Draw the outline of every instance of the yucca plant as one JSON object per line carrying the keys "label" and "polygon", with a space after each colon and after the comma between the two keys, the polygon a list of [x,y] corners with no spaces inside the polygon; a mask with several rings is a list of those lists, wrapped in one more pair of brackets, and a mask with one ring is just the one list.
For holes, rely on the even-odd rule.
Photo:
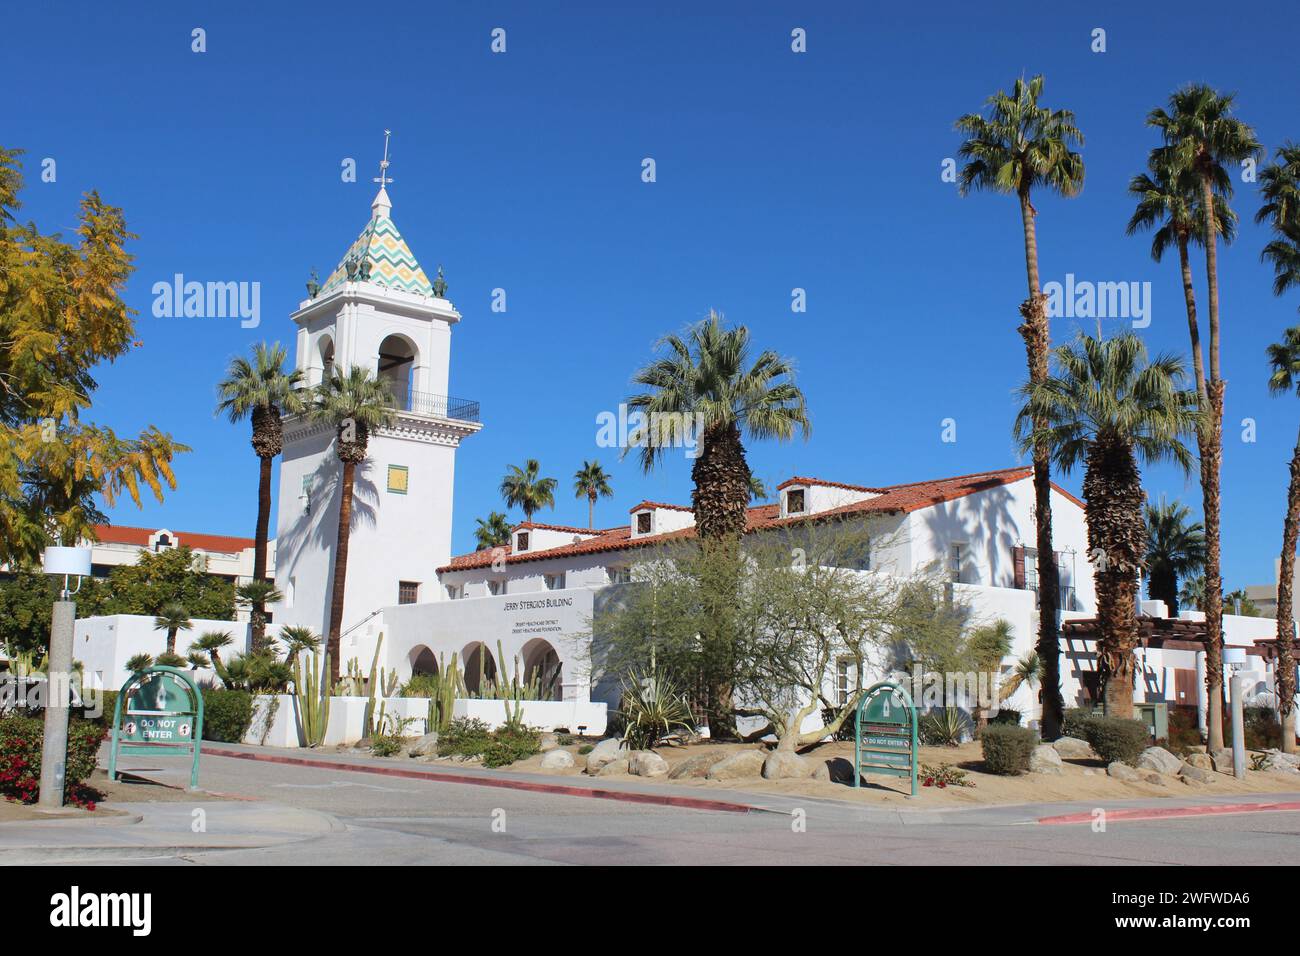
{"label": "yucca plant", "polygon": [[930,711],[923,716],[918,729],[918,733],[923,743],[933,746],[945,746],[954,747],[960,745],[970,732],[971,726],[969,718],[958,707],[946,707]]}
{"label": "yucca plant", "polygon": [[632,750],[650,749],[678,730],[690,731],[695,724],[689,706],[673,681],[652,671],[644,672],[631,671],[623,678],[619,713],[624,723],[624,736]]}

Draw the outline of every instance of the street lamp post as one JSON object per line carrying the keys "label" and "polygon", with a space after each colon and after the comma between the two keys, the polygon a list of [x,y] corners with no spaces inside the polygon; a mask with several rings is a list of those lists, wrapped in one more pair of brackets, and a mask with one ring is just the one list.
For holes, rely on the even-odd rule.
{"label": "street lamp post", "polygon": [[[69,547],[50,547],[45,550],[44,573],[64,576],[61,599],[54,602],[46,681],[46,695],[39,796],[39,806],[55,808],[64,806],[67,749],[75,612],[75,602],[70,599],[80,588],[80,578],[91,575],[91,555],[89,549]],[[75,590],[69,590],[69,579],[78,578]]]}

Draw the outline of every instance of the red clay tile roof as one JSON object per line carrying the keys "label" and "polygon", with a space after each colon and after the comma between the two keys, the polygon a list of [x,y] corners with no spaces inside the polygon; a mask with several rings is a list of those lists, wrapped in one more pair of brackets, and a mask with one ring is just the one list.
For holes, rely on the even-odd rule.
{"label": "red clay tile roof", "polygon": [[872,488],[806,477],[797,476],[786,480],[777,486],[778,491],[792,485],[819,486],[831,487],[864,492],[881,492],[882,488]]}
{"label": "red clay tile roof", "polygon": [[602,534],[602,529],[594,529],[524,521],[514,526],[511,531],[534,529],[548,530],[580,534],[590,536]]}
{"label": "red clay tile roof", "polygon": [[[780,506],[775,503],[748,508],[746,533],[766,527],[781,527],[799,522],[860,513],[908,513],[1031,477],[1032,467],[1022,466],[949,478],[880,487],[875,497],[816,514],[780,518]],[[507,564],[608,552],[695,536],[693,527],[633,539],[629,527],[620,527],[601,532],[595,537],[573,544],[512,555],[509,548],[505,548]],[[473,569],[491,566],[494,548],[455,557],[437,572]],[[1082,507],[1082,502],[1054,484],[1054,488]]]}
{"label": "red clay tile roof", "polygon": [[[170,532],[174,544],[187,546],[196,550],[226,553],[236,553],[255,546],[255,540],[251,538],[205,534],[174,530]],[[94,535],[100,543],[133,545],[143,548],[149,548],[149,538],[162,529],[125,526],[94,525]]]}
{"label": "red clay tile roof", "polygon": [[628,513],[631,514],[644,509],[666,509],[686,511],[693,511],[692,507],[688,506],[650,501],[646,500],[639,503],[630,508]]}

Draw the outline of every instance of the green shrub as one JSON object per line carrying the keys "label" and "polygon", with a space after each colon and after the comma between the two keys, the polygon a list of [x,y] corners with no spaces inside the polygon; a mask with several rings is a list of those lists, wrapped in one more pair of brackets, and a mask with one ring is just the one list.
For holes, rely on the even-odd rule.
{"label": "green shrub", "polygon": [[1022,718],[1022,713],[1018,710],[1003,707],[996,713],[991,716],[989,720],[989,725],[999,726],[1003,725],[1016,726],[1020,725]]}
{"label": "green shrub", "polygon": [[1095,716],[1086,722],[1087,741],[1101,760],[1108,764],[1116,761],[1131,764],[1151,743],[1149,731],[1144,723],[1137,720],[1103,716]]}
{"label": "green shrub", "polygon": [[1090,708],[1070,708],[1065,710],[1062,723],[1062,735],[1078,739],[1087,740],[1087,723],[1096,716]]}
{"label": "green shrub", "polygon": [[580,755],[589,755],[594,749],[594,745],[588,744],[583,744],[578,748],[577,753]]}
{"label": "green shrub", "polygon": [[114,717],[117,696],[119,692],[112,690],[101,690],[98,695],[101,702],[102,712],[97,716],[90,716],[94,709],[93,705],[94,699],[91,692],[88,688],[83,694],[83,707],[80,714],[85,719],[105,727],[111,728]]}
{"label": "green shrub", "polygon": [[[1263,750],[1280,748],[1282,737],[1282,728],[1276,713],[1272,708],[1251,706],[1243,708],[1245,747],[1249,750]],[[1225,733],[1225,741],[1231,741],[1230,718],[1227,722],[1228,729]]]}
{"label": "green shrub", "polygon": [[[43,739],[43,719],[25,716],[15,716],[0,719],[0,797],[25,803],[33,803],[38,799]],[[93,809],[96,795],[82,784],[95,770],[98,750],[105,734],[103,727],[96,723],[82,720],[73,720],[69,723],[67,754],[65,768],[65,792],[70,802]]]}
{"label": "green shrub", "polygon": [[482,753],[483,765],[490,768],[504,766],[538,753],[540,749],[540,732],[530,728],[512,729],[502,727],[494,733],[492,740]]}
{"label": "green shrub", "polygon": [[439,736],[438,747],[439,756],[457,755],[467,757],[480,756],[485,767],[504,766],[539,752],[541,732],[532,728],[503,726],[492,732],[483,721],[473,718],[456,718],[447,731]]}
{"label": "green shrub", "polygon": [[1170,707],[1168,714],[1168,738],[1158,743],[1178,756],[1185,756],[1202,750],[1203,739],[1198,724],[1196,709],[1180,706]]}
{"label": "green shrub", "polygon": [[458,755],[463,756],[479,756],[491,742],[492,733],[487,724],[480,719],[463,717],[453,719],[449,727],[438,736],[438,754],[444,756]]}
{"label": "green shrub", "polygon": [[1008,725],[991,725],[985,728],[981,736],[985,769],[990,773],[1002,775],[1017,775],[1028,771],[1030,754],[1038,742],[1037,734],[1027,728]]}
{"label": "green shrub", "polygon": [[253,717],[253,696],[245,690],[209,689],[203,691],[204,711],[203,738],[211,741],[240,743],[247,732]]}

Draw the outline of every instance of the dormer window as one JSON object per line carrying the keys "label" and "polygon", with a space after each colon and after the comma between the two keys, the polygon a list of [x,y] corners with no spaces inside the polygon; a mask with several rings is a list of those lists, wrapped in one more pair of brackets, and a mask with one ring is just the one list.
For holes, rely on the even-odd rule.
{"label": "dormer window", "polygon": [[637,534],[650,534],[652,526],[652,513],[649,511],[644,511],[637,514],[636,519],[636,528]]}
{"label": "dormer window", "polygon": [[800,514],[804,512],[806,508],[804,489],[791,489],[786,492],[786,508],[787,514]]}
{"label": "dormer window", "polygon": [[155,544],[155,551],[160,552],[169,549],[172,545],[172,543],[169,535],[165,534],[160,534],[157,538]]}
{"label": "dormer window", "polygon": [[516,537],[516,551],[527,551],[529,547],[529,532],[519,532]]}

